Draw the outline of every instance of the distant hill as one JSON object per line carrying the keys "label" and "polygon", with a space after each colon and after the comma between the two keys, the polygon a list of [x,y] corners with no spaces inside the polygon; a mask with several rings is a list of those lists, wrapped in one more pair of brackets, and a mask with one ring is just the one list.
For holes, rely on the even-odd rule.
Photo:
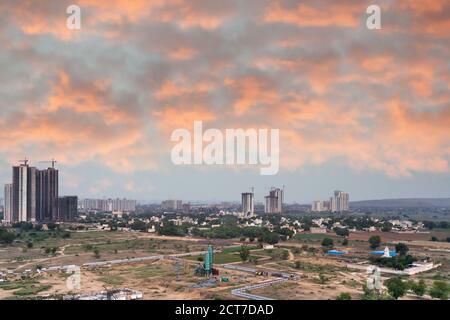
{"label": "distant hill", "polygon": [[404,199],[390,199],[372,200],[356,201],[350,202],[350,207],[354,209],[363,208],[427,208],[450,208],[450,198],[406,198]]}

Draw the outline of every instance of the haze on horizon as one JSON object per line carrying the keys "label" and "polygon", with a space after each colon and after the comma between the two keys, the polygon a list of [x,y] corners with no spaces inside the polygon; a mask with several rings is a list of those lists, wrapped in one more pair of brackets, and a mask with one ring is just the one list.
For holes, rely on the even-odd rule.
{"label": "haze on horizon", "polygon": [[[73,31],[66,28],[66,9],[73,1],[4,1],[0,3],[0,128],[0,183],[11,182],[11,166],[26,155],[34,166],[40,161],[54,158],[59,161],[61,194],[75,194],[81,197],[124,197],[146,200],[177,199],[207,201],[240,201],[240,193],[255,187],[256,201],[261,201],[271,186],[286,187],[286,201],[301,203],[328,198],[336,188],[350,193],[351,200],[421,197],[450,197],[450,32],[450,2],[443,0],[422,2],[411,0],[394,1],[254,0],[222,1],[194,0],[76,1],[82,11],[82,29]],[[170,162],[171,132],[179,127],[191,129],[194,120],[202,121],[209,128],[280,128],[280,172],[274,176],[259,176],[259,167],[175,166]],[[382,30],[367,30],[366,9],[371,3],[382,7]]]}

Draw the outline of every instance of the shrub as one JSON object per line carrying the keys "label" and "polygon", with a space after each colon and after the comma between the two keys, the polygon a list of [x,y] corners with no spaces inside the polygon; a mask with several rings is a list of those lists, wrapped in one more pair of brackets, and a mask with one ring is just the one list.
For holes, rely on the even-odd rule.
{"label": "shrub", "polygon": [[351,296],[350,294],[346,292],[344,292],[340,293],[337,297],[336,300],[351,300]]}

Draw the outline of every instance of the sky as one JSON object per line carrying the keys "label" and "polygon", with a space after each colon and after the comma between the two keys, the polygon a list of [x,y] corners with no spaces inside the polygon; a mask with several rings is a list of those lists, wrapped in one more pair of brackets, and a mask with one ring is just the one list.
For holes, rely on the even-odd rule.
{"label": "sky", "polygon": [[[450,197],[450,2],[446,0],[417,1],[413,0],[329,0],[236,0],[222,1],[200,0],[115,0],[105,1],[83,0],[4,1],[0,1],[0,183],[10,182],[12,165],[27,155],[32,165],[44,168],[43,160],[57,159],[60,172],[60,193],[89,197],[124,197],[146,200],[174,199],[206,201],[240,201],[240,193],[255,188],[257,201],[261,201],[271,186],[286,186],[286,201],[302,203],[328,198],[336,188],[349,192],[352,200],[406,197]],[[277,175],[261,177],[258,166],[177,166],[171,162],[171,133],[178,128],[192,129],[195,120],[202,121],[205,128],[280,129],[280,169]],[[381,30],[370,30],[366,27],[367,7],[374,4],[381,7]],[[81,30],[71,30],[66,27],[67,7],[72,4],[81,7]]]}

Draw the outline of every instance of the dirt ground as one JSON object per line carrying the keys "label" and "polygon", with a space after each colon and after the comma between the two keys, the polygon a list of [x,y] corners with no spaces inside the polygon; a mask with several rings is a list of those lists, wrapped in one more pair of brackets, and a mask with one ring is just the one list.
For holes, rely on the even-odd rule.
{"label": "dirt ground", "polygon": [[[18,278],[17,288],[5,290],[0,288],[0,299],[11,298],[28,298],[35,295],[14,295],[19,290],[39,289],[38,296],[47,296],[80,293],[91,293],[114,288],[127,288],[142,291],[144,299],[166,299],[185,300],[194,299],[239,299],[231,294],[231,289],[257,283],[271,278],[250,273],[225,269],[220,265],[214,264],[220,273],[220,277],[228,278],[229,282],[218,282],[214,285],[202,288],[192,287],[206,280],[204,277],[194,276],[194,269],[200,263],[195,259],[185,258],[177,260],[156,260],[143,263],[133,263],[93,269],[81,268],[81,291],[70,291],[66,285],[66,280],[69,275],[62,272],[50,272],[39,275],[34,274],[31,284]],[[253,250],[251,256],[260,256],[260,260],[244,263],[240,262],[236,263],[260,270],[280,271],[297,274],[299,279],[252,291],[252,293],[278,299],[335,299],[341,292],[349,293],[353,299],[360,299],[362,292],[362,286],[366,278],[365,272],[347,269],[347,258],[326,255],[321,251],[320,239],[307,245],[318,249],[315,253],[302,250],[294,254],[294,247],[301,248],[303,244],[298,242],[283,242],[277,245],[289,251],[285,259],[271,255],[263,250]],[[58,248],[56,257],[38,257],[31,260],[10,262],[10,256],[3,259],[2,255],[5,251],[0,252],[0,266],[20,266],[22,270],[33,267],[38,264],[45,266],[51,265],[74,264],[80,265],[85,262],[137,257],[160,254],[183,253],[187,250],[191,252],[205,249],[209,242],[201,239],[170,237],[162,237],[144,234],[140,236],[133,235],[129,238],[123,239],[124,235],[111,239],[87,235],[78,235]],[[448,243],[420,240],[421,236],[414,234],[401,240],[407,243],[412,253],[419,256],[428,256],[443,263],[439,269],[422,275],[415,276],[414,279],[424,278],[429,285],[438,277],[446,276],[450,270],[449,255],[445,252],[430,251],[430,248],[447,248]],[[370,250],[365,239],[378,233],[351,234],[349,244],[346,248],[350,251],[349,258],[363,261],[368,259]],[[89,243],[87,238],[101,248],[101,257],[95,257],[92,251],[74,247]],[[381,233],[382,241],[395,241],[398,234],[390,233]],[[220,240],[216,242],[216,248],[237,242]],[[124,248],[122,242],[128,240],[131,246]],[[336,242],[337,249],[342,247]]]}

